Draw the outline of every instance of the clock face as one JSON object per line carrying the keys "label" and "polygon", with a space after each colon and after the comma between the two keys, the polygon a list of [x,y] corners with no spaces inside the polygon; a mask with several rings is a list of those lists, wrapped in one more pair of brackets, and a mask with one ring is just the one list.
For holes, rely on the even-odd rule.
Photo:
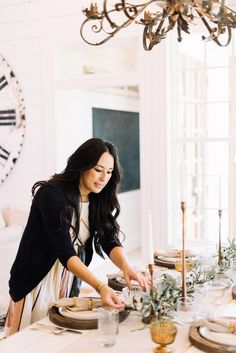
{"label": "clock face", "polygon": [[22,149],[25,132],[25,106],[20,87],[15,75],[11,68],[4,58],[0,54],[0,184],[3,183],[15,165],[20,153]]}

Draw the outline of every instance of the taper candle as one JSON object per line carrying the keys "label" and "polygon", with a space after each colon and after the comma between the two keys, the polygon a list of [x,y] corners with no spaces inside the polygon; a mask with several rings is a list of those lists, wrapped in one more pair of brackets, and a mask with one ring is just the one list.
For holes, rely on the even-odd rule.
{"label": "taper candle", "polygon": [[185,297],[186,297],[186,269],[185,252],[185,217],[186,203],[182,201],[181,202],[182,220],[182,253],[181,251],[182,257],[182,296]]}
{"label": "taper candle", "polygon": [[181,201],[184,202],[186,201],[187,197],[186,197],[187,181],[185,167],[185,163],[184,152],[183,154],[182,161],[181,178]]}
{"label": "taper candle", "polygon": [[218,209],[221,210],[222,209],[221,196],[221,176],[219,176],[219,180],[218,191],[218,196],[219,204]]}
{"label": "taper candle", "polygon": [[148,264],[153,264],[154,262],[154,256],[153,239],[153,234],[152,221],[152,217],[151,210],[148,210],[148,228],[147,251],[147,256]]}

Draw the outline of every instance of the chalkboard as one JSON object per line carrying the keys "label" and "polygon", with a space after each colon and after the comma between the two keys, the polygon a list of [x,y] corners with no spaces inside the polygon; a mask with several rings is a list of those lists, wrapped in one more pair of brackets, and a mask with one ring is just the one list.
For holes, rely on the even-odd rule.
{"label": "chalkboard", "polygon": [[120,162],[122,169],[122,177],[121,181],[120,192],[124,192],[134,190],[140,188],[140,160],[139,137],[139,113],[135,112],[123,111],[106,109],[96,108],[92,108],[93,126],[93,137],[97,137],[112,142],[117,148]]}

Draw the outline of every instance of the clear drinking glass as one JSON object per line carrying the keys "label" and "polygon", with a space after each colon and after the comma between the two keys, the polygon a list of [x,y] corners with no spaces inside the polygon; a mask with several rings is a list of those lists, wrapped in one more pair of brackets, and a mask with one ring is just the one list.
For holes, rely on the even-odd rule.
{"label": "clear drinking glass", "polygon": [[177,304],[176,308],[177,312],[177,318],[180,322],[185,323],[191,323],[195,321],[195,315],[196,317],[195,308],[195,303],[194,298],[186,296],[187,297],[181,297],[177,299]]}
{"label": "clear drinking glass", "polygon": [[221,281],[217,280],[213,280],[208,282],[207,282],[204,284],[206,288],[207,292],[207,296],[210,303],[211,304],[219,306],[220,305],[224,304],[225,300],[225,295],[227,287],[227,284]]}
{"label": "clear drinking glass", "polygon": [[204,284],[194,284],[194,292],[195,308],[196,316],[199,317],[207,317],[209,312],[207,303],[206,302],[206,286],[205,288]]}
{"label": "clear drinking glass", "polygon": [[99,344],[104,347],[114,346],[116,340],[116,336],[118,332],[119,324],[119,314],[118,310],[106,307],[100,307],[98,310],[98,326]]}

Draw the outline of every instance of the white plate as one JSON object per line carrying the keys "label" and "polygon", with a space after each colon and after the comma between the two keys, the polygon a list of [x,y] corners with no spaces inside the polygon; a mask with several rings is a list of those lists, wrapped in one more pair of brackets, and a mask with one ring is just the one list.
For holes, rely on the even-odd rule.
{"label": "white plate", "polygon": [[213,342],[229,346],[235,346],[236,348],[236,336],[235,334],[227,333],[214,332],[210,330],[206,327],[200,327],[199,330],[200,335],[206,339]]}
{"label": "white plate", "polygon": [[[179,249],[164,249],[166,250],[162,250],[156,251],[156,255],[154,256],[161,256],[173,258],[176,258],[180,257],[181,250]],[[196,256],[196,253],[189,249],[185,249],[185,257],[194,256]]]}
{"label": "white plate", "polygon": [[178,258],[176,257],[170,257],[162,256],[158,256],[158,259],[164,262],[170,263],[174,263],[176,262]]}
{"label": "white plate", "polygon": [[[158,260],[159,259],[162,261],[169,263],[177,263],[175,262],[181,258],[172,257],[162,256],[158,256]],[[193,262],[197,260],[197,258],[195,257],[191,257],[191,261],[193,261]],[[185,258],[188,259],[188,257]]]}
{"label": "white plate", "polygon": [[[123,277],[119,277],[115,279],[117,280],[117,281],[122,284],[127,285],[127,284]],[[140,285],[136,282],[138,281],[131,280],[132,287],[133,286],[138,286]]]}
{"label": "white plate", "polygon": [[67,309],[64,307],[59,307],[58,310],[61,315],[65,317],[70,318],[81,320],[90,320],[97,319],[98,312],[92,310],[84,311],[71,311]]}

